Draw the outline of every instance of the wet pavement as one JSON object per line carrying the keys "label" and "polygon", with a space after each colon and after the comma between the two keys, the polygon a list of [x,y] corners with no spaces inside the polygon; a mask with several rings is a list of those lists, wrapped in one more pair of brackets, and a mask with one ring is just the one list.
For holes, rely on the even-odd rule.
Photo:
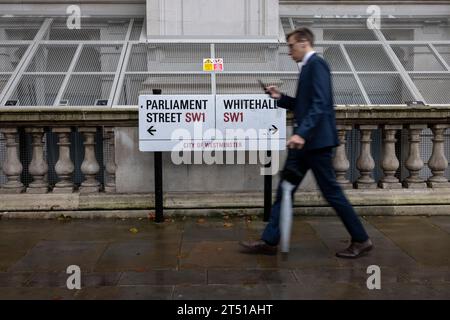
{"label": "wet pavement", "polygon": [[[239,253],[238,240],[257,239],[266,224],[258,217],[210,218],[173,218],[160,225],[148,219],[94,220],[0,220],[0,299],[200,299],[446,299],[450,299],[450,217],[371,217],[363,217],[363,222],[374,243],[375,249],[368,256],[355,260],[344,260],[335,257],[335,252],[348,245],[348,237],[340,221],[334,217],[295,217],[289,257],[249,255]],[[68,290],[66,283],[69,276],[65,271],[70,264],[81,267],[81,290]],[[381,273],[381,289],[368,290],[367,285],[367,268],[372,265],[379,265]]]}

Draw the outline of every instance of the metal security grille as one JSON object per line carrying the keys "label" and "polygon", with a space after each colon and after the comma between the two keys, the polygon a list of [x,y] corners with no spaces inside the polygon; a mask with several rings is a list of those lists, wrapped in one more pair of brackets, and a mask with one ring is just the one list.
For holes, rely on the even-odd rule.
{"label": "metal security grille", "polygon": [[450,44],[448,45],[436,45],[434,46],[439,54],[444,60],[447,65],[447,68],[450,64]]}
{"label": "metal security grille", "polygon": [[[261,93],[258,81],[279,86],[285,92],[294,96],[297,85],[298,67],[291,59],[286,43],[230,43],[230,39],[225,43],[138,43],[145,30],[144,18],[98,18],[82,17],[79,30],[65,18],[15,18],[0,17],[0,109],[13,99],[17,106],[93,106],[100,100],[106,101],[106,107],[121,106],[137,106],[139,94],[152,93],[152,89],[161,89],[164,94],[212,94]],[[280,18],[285,34],[306,23],[316,34],[316,50],[329,64],[332,72],[335,103],[341,105],[405,104],[409,100],[422,100],[428,104],[450,104],[450,28],[443,23],[432,28],[417,21],[402,22],[399,26],[383,16],[381,30],[368,30],[365,18],[340,19],[290,16]],[[71,137],[75,152],[72,156],[76,166],[76,181],[82,181],[80,167],[84,154],[81,135],[74,132]],[[202,72],[203,58],[224,58],[224,71],[220,73]],[[359,149],[359,137],[354,129],[348,138],[351,150],[352,180],[357,176],[355,164]],[[49,163],[57,159],[56,138],[48,131],[46,153]],[[374,157],[379,157],[382,134],[378,131],[373,136]],[[100,163],[103,133],[99,132],[96,137],[98,145],[96,152]],[[429,157],[431,141],[425,140],[423,149],[424,161]],[[397,151],[399,157],[406,157],[408,152],[401,147]],[[0,139],[0,160],[4,153],[4,141]],[[399,137],[402,147],[407,138],[404,131]],[[49,172],[49,182],[57,177]],[[21,157],[28,162],[25,150]],[[28,143],[23,132],[24,145]],[[398,174],[405,174],[402,167]]]}
{"label": "metal security grille", "polygon": [[164,94],[212,94],[210,75],[200,74],[126,74],[120,93],[119,105],[138,105],[138,98],[140,94],[152,94],[153,89],[161,89]]}
{"label": "metal security grille", "polygon": [[407,101],[415,100],[413,96],[408,89],[402,79],[398,74],[389,74],[381,73],[379,74],[359,74],[360,79],[369,98],[371,104],[402,104]]}
{"label": "metal security grille", "polygon": [[74,41],[99,41],[126,40],[127,33],[130,21],[129,19],[105,18],[99,18],[81,17],[79,26],[77,25],[77,21],[65,17],[61,19],[58,18],[53,20],[50,27],[45,35],[44,40],[51,40]]}
{"label": "metal security grille", "polygon": [[60,72],[64,73],[68,71],[72,60],[74,56],[78,46],[76,45],[68,45],[64,44],[60,45],[56,44],[52,44],[48,45],[47,44],[43,45],[39,45],[29,65],[26,70],[26,72],[40,72],[45,73],[56,72]]}
{"label": "metal security grille", "polygon": [[134,20],[130,36],[129,40],[135,41],[139,40],[142,33],[145,30],[144,25],[144,20],[142,19],[134,19]]}
{"label": "metal security grille", "polygon": [[10,74],[2,74],[4,75],[0,75],[0,93],[2,92],[11,76]]}
{"label": "metal security grille", "polygon": [[124,45],[119,44],[115,45],[95,45],[87,44],[83,46],[83,47],[74,69],[74,72],[110,72],[115,73],[117,69],[123,46]]}
{"label": "metal security grille", "polygon": [[0,45],[0,73],[6,72],[9,73],[13,73],[26,51],[29,45],[9,45],[3,44],[5,45]]}
{"label": "metal security grille", "polygon": [[[70,78],[62,99],[67,101],[67,105],[82,106],[95,106],[97,100],[108,100],[114,78],[114,75],[101,75],[93,74],[87,75],[73,74]],[[83,95],[80,95],[79,92],[83,92]]]}
{"label": "metal security grille", "polygon": [[245,74],[240,75],[230,74],[221,74],[217,75],[217,94],[261,94],[261,88],[258,82],[259,79],[266,85],[277,85],[284,92],[290,95],[295,95],[298,80],[296,75],[276,74],[261,73],[257,74]]}
{"label": "metal security grille", "polygon": [[3,134],[1,132],[0,135],[0,184],[2,184],[6,183],[7,179],[5,174],[3,173],[2,166],[5,163],[6,159],[6,140]]}
{"label": "metal security grille", "polygon": [[408,71],[445,71],[445,66],[442,65],[434,54],[430,47],[426,45],[391,45],[392,48],[405,69]]}
{"label": "metal security grille", "polygon": [[34,74],[25,74],[18,83],[14,90],[9,98],[11,100],[18,100],[17,105],[28,106],[52,106],[58,93],[58,91],[64,79],[64,75]]}
{"label": "metal security grille", "polygon": [[332,77],[333,88],[335,104],[346,105],[365,104],[365,101],[354,75],[352,74],[333,74]]}
{"label": "metal security grille", "polygon": [[433,104],[450,104],[450,74],[419,74],[411,73],[410,75],[414,83],[419,90],[423,94],[426,101]]}
{"label": "metal security grille", "polygon": [[43,18],[34,17],[32,18],[10,17],[2,17],[0,20],[0,41],[26,41],[33,40],[37,34],[44,20]]}
{"label": "metal security grille", "polygon": [[203,59],[211,56],[210,46],[207,44],[133,44],[131,52],[126,72],[189,72],[187,71],[195,72],[202,71]]}

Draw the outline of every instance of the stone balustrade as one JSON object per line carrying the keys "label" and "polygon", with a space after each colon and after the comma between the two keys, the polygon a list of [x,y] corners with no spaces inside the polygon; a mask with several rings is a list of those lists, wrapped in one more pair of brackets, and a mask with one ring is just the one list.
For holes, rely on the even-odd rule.
{"label": "stone balustrade", "polygon": [[[0,193],[71,193],[77,190],[81,193],[116,192],[115,176],[117,168],[114,158],[115,150],[115,127],[137,127],[138,111],[130,109],[97,109],[93,108],[29,109],[3,109],[0,113],[0,138],[4,140],[4,161],[0,165],[6,180],[0,187]],[[417,107],[395,106],[338,106],[336,110],[340,145],[336,150],[333,162],[338,182],[346,189],[414,189],[450,187],[445,171],[448,165],[444,147],[444,136],[446,129],[450,127],[450,106]],[[70,133],[75,131],[81,134],[84,140],[84,157],[80,167],[84,180],[76,187],[73,181],[75,168],[71,155]],[[59,180],[51,187],[48,182],[49,164],[45,157],[44,142],[49,131],[57,137],[58,159],[53,169]],[[32,157],[27,169],[33,180],[25,186],[21,178],[24,168],[19,156],[19,135],[21,131],[31,135],[31,147]],[[348,178],[350,167],[347,138],[351,130],[359,131],[358,148],[352,148],[360,151],[356,158],[356,165],[359,175],[352,183]],[[432,150],[427,163],[432,175],[427,179],[421,178],[420,173],[425,165],[420,153],[421,149],[421,133],[428,128],[432,130]],[[105,163],[99,163],[95,151],[96,140],[95,135],[100,126],[103,131],[103,143],[112,155],[108,157],[104,156]],[[381,131],[381,152],[377,162],[374,159],[372,147],[373,134],[377,130]],[[403,159],[399,159],[396,154],[396,147],[401,142],[396,138],[401,131],[407,132],[407,138],[403,142],[403,149],[408,151]],[[96,178],[101,168],[105,168],[106,176],[102,184]],[[403,179],[399,179],[398,171],[402,165],[408,173]],[[383,174],[375,181],[373,172],[378,167]],[[288,117],[288,125],[293,122],[291,116]]]}

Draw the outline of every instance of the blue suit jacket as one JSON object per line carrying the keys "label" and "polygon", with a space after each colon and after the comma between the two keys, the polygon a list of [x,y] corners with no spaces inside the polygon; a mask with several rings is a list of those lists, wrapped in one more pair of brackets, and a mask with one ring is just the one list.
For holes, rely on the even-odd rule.
{"label": "blue suit jacket", "polygon": [[297,123],[293,133],[305,138],[305,142],[304,150],[310,150],[328,147],[336,147],[339,143],[337,135],[335,114],[332,91],[332,87],[330,69],[325,60],[316,54],[313,54],[303,66],[299,77],[299,81],[296,96],[295,98],[283,95],[278,102],[278,106],[293,111]]}

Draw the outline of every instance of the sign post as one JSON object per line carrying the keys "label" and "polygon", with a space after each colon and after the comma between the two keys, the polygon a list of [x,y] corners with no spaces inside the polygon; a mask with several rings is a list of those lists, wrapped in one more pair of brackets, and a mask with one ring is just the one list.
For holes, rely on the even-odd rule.
{"label": "sign post", "polygon": [[154,90],[152,95],[139,95],[139,151],[154,151],[155,163],[155,222],[163,222],[162,161],[162,152],[219,151],[260,151],[260,156],[265,150],[267,158],[264,162],[264,221],[270,218],[272,195],[272,175],[268,172],[276,161],[268,161],[272,155],[272,150],[284,150],[286,146],[286,110],[277,107],[277,102],[264,94],[241,95],[161,95],[161,90]]}
{"label": "sign post", "polygon": [[[154,168],[155,200],[155,222],[158,223],[164,222],[163,203],[163,181],[162,152],[160,151],[154,151]],[[158,89],[154,89],[153,92],[154,95],[161,95],[162,90]],[[148,131],[151,135],[156,130],[151,126]]]}
{"label": "sign post", "polygon": [[[266,174],[264,177],[264,216],[263,218],[264,222],[270,221],[269,220],[270,216],[272,207],[272,175]],[[271,161],[265,164],[266,171],[267,170],[272,167],[271,166]],[[268,159],[271,159],[271,150],[267,150],[267,155]]]}

